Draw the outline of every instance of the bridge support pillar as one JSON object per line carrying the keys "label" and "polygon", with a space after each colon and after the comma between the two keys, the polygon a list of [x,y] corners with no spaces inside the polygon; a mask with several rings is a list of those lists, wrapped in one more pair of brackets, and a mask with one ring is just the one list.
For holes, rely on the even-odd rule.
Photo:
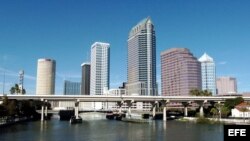
{"label": "bridge support pillar", "polygon": [[152,118],[155,119],[156,112],[156,108],[158,101],[154,101],[156,102],[151,102],[152,108]]}
{"label": "bridge support pillar", "polygon": [[188,106],[184,107],[184,116],[187,117],[188,117],[188,107],[186,107]]}
{"label": "bridge support pillar", "polygon": [[75,103],[75,108],[74,109],[75,113],[75,117],[78,118],[79,116],[79,101],[78,99]]}
{"label": "bridge support pillar", "polygon": [[41,105],[41,121],[44,121],[44,99],[41,99],[42,104]]}
{"label": "bridge support pillar", "polygon": [[167,107],[165,105],[163,108],[163,121],[167,121],[167,115],[166,111]]}
{"label": "bridge support pillar", "polygon": [[200,117],[204,117],[204,103],[208,102],[206,100],[204,101],[198,102],[198,103],[200,107],[200,111],[199,109],[200,115]]}
{"label": "bridge support pillar", "polygon": [[45,119],[47,119],[48,113],[48,104],[46,99],[45,101]]}
{"label": "bridge support pillar", "polygon": [[200,117],[204,117],[204,114],[203,105],[200,105],[200,112],[199,110],[200,114]]}
{"label": "bridge support pillar", "polygon": [[188,107],[189,103],[187,102],[182,102],[182,104],[184,107],[184,117],[187,117],[188,115]]}
{"label": "bridge support pillar", "polygon": [[131,108],[134,101],[132,100],[128,101],[127,100],[128,112],[128,117],[131,118]]}
{"label": "bridge support pillar", "polygon": [[163,109],[163,121],[167,121],[167,105],[169,102],[169,100],[164,100],[160,103],[162,103]]}
{"label": "bridge support pillar", "polygon": [[123,113],[122,112],[122,106],[124,102],[122,101],[118,102],[117,103],[117,104],[119,108],[119,114]]}

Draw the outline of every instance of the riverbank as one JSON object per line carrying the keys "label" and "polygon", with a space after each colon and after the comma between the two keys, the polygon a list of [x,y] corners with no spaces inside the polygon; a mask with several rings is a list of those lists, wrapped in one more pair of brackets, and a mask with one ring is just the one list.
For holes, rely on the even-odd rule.
{"label": "riverbank", "polygon": [[[245,125],[250,125],[250,119],[242,119],[222,118],[221,119],[217,118],[204,118],[204,120],[206,120],[211,123],[217,123],[230,124]],[[196,117],[184,117],[177,120],[178,121],[185,121],[196,122],[200,119]]]}
{"label": "riverbank", "polygon": [[6,118],[1,118],[0,121],[0,127],[5,127],[11,125],[17,124],[18,123],[25,122],[31,120],[30,118],[24,117],[20,118],[16,118],[4,117]]}

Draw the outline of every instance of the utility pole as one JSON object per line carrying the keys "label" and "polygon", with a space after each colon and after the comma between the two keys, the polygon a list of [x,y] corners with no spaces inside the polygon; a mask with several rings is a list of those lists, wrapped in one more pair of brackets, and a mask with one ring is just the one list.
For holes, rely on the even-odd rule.
{"label": "utility pole", "polygon": [[24,70],[20,70],[19,73],[19,84],[20,94],[23,94],[23,86],[24,74]]}
{"label": "utility pole", "polygon": [[3,95],[6,95],[4,94],[5,92],[5,69],[3,69]]}

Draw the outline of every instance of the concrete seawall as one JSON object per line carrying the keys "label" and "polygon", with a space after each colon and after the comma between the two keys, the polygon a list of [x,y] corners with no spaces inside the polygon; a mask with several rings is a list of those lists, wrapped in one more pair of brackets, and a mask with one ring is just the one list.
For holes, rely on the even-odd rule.
{"label": "concrete seawall", "polygon": [[[221,122],[227,124],[246,124],[250,125],[250,119],[235,119],[229,118],[231,119],[227,118],[220,118],[222,119],[216,118],[206,118],[212,121]],[[195,117],[184,117],[183,119],[185,120],[197,122],[195,121],[199,118]]]}

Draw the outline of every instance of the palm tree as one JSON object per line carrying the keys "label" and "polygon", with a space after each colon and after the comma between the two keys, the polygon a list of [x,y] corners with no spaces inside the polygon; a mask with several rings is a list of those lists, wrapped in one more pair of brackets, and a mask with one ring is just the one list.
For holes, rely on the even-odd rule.
{"label": "palm tree", "polygon": [[200,90],[196,89],[192,89],[191,91],[190,89],[190,93],[189,91],[190,95],[195,96],[200,96],[201,95]]}
{"label": "palm tree", "polygon": [[217,103],[216,102],[215,107],[218,111],[219,115],[220,120],[221,118],[222,113],[222,109],[223,105],[220,103]]}
{"label": "palm tree", "polygon": [[15,92],[15,87],[11,87],[10,92],[12,94],[16,93]]}
{"label": "palm tree", "polygon": [[209,112],[213,114],[213,118],[216,116],[214,115],[218,115],[218,110],[215,108],[213,108],[210,110],[211,111]]}
{"label": "palm tree", "polygon": [[194,89],[190,90],[189,94],[193,96],[212,96],[212,93],[210,91],[206,90],[205,90]]}
{"label": "palm tree", "polygon": [[18,93],[25,94],[26,92],[25,88],[24,90],[23,88],[21,93],[21,90],[18,84],[15,84],[12,88],[11,86],[10,93],[13,94],[20,94]]}
{"label": "palm tree", "polygon": [[202,95],[205,96],[212,96],[212,93],[211,92],[207,90],[205,90],[201,91]]}

